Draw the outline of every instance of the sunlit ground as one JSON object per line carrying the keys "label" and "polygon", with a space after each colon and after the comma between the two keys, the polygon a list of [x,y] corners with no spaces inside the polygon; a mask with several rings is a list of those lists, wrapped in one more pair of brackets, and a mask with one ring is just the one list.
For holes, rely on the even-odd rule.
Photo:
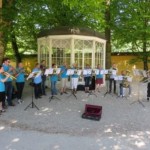
{"label": "sunlit ground", "polygon": [[[139,92],[136,82],[132,87],[132,97],[122,98],[118,98],[117,95],[112,95],[108,94],[104,97],[105,92],[106,94],[106,88],[102,88],[101,93],[96,93],[97,97],[94,95],[89,96],[83,92],[79,91],[77,94],[77,99],[72,95],[70,96],[70,91],[68,91],[69,94],[60,96],[61,95],[57,95],[61,100],[53,99],[50,103],[49,101],[50,93],[48,88],[47,90],[47,96],[43,97],[42,99],[34,100],[35,105],[41,110],[29,107],[26,111],[24,110],[30,103],[32,99],[31,97],[32,91],[31,87],[27,85],[24,92],[24,103],[18,104],[14,107],[8,108],[7,112],[0,116],[0,150],[149,150],[150,148],[150,102],[147,102],[146,98],[147,87],[146,89],[146,84],[141,83]],[[97,121],[86,119],[82,119],[82,114],[85,108],[85,104],[99,105],[103,107],[102,116],[101,120]],[[140,101],[143,105],[138,102]]]}

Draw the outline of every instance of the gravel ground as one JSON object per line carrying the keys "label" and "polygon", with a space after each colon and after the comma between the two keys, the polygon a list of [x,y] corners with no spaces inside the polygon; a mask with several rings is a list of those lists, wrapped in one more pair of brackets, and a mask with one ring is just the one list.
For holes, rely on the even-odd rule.
{"label": "gravel ground", "polygon": [[[138,150],[150,150],[150,102],[146,101],[147,84],[141,83],[137,84],[135,81],[132,85],[132,96],[127,98],[117,98],[117,96],[108,94],[104,97],[106,91],[106,87],[103,87],[100,93],[97,93],[97,97],[94,95],[90,95],[90,96],[82,91],[78,91],[76,100],[74,96],[69,94],[57,95],[62,100],[53,99],[50,103],[49,101],[50,93],[48,88],[47,91],[47,96],[43,96],[42,99],[34,100],[35,104],[40,110],[35,109],[37,108],[29,108],[25,111],[24,109],[29,105],[32,99],[32,88],[27,84],[24,91],[24,103],[18,104],[14,107],[9,107],[6,112],[0,116],[0,150]],[[101,120],[97,121],[86,119],[82,119],[81,116],[84,111],[85,104],[99,105],[103,107],[102,116]],[[137,100],[141,100],[145,107],[142,106]],[[139,95],[138,94],[138,85],[140,90]]]}

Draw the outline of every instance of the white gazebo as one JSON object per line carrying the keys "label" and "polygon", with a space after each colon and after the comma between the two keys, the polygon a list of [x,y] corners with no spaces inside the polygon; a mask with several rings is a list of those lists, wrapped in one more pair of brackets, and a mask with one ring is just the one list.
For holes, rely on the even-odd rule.
{"label": "white gazebo", "polygon": [[71,66],[74,63],[78,64],[78,68],[79,68],[83,69],[86,64],[88,64],[93,68],[95,68],[99,63],[105,70],[105,63],[106,41],[102,35],[101,34],[90,29],[80,28],[59,27],[54,29],[48,30],[43,31],[39,33],[38,38],[38,62],[42,61],[40,60],[45,60],[48,67],[49,66],[50,67],[53,63],[57,64],[57,66],[61,65],[64,62]]}

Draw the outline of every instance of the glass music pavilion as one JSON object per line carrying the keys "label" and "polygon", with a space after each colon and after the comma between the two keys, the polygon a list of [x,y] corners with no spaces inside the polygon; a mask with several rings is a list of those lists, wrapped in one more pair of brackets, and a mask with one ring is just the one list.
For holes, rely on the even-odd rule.
{"label": "glass music pavilion", "polygon": [[106,45],[106,41],[102,35],[101,34],[90,29],[80,28],[59,27],[59,28],[52,29],[43,31],[39,33],[37,43],[38,41],[38,62],[42,61],[40,60],[45,60],[47,66],[51,67],[54,62],[58,67],[64,63],[62,62],[66,62],[70,67],[73,63],[77,63],[78,68],[82,69],[88,64],[92,67],[90,68],[94,68],[98,65],[96,64],[101,64],[102,68],[105,69],[105,59]]}

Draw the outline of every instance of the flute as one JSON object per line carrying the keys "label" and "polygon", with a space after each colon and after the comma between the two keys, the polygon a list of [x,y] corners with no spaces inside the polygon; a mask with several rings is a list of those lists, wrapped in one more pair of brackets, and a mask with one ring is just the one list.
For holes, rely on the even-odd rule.
{"label": "flute", "polygon": [[16,78],[12,75],[7,72],[3,72],[4,75],[7,76],[8,76],[12,79],[16,80]]}

